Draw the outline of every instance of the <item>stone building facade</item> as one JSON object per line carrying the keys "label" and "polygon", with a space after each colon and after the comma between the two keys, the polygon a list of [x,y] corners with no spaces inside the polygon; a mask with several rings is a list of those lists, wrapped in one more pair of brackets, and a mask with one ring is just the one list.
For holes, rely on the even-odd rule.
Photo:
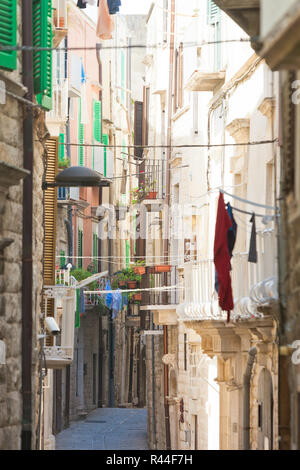
{"label": "stone building facade", "polygon": [[[24,205],[23,182],[26,178],[30,178],[30,171],[24,169],[23,121],[29,108],[21,101],[26,97],[27,91],[23,84],[21,56],[17,55],[17,68],[13,71],[0,71],[0,79],[6,91],[4,100],[0,106],[0,226],[0,277],[1,281],[0,308],[0,341],[2,354],[0,364],[0,449],[18,450],[25,446],[22,440],[22,431],[24,431],[24,418],[22,390],[22,357],[23,353],[22,342],[26,333],[22,324],[22,315],[24,316],[22,281],[22,271],[26,260],[23,259],[24,248],[23,217],[28,220],[32,216],[32,328],[30,332],[32,336],[31,382],[31,417],[26,429],[31,435],[30,448],[35,448],[39,425],[39,347],[37,336],[40,329],[40,318],[43,277],[43,199],[42,182],[44,175],[45,151],[45,140],[48,134],[45,124],[45,112],[37,107],[33,111],[33,167],[31,175],[32,181],[32,214],[26,212]],[[22,2],[17,1],[17,41],[22,44]]]}

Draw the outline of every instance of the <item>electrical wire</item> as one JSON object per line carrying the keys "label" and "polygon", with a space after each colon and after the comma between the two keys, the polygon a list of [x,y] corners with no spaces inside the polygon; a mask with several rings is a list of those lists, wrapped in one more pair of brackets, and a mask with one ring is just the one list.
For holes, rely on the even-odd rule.
{"label": "electrical wire", "polygon": [[[216,144],[192,144],[170,145],[135,145],[133,144],[125,146],[129,148],[150,149],[161,148],[159,149],[172,148],[211,148],[234,147],[253,146],[269,144],[273,144],[279,140],[278,138],[271,140],[251,141],[243,143],[238,143]],[[80,147],[90,147],[97,148],[95,147],[105,148],[109,148],[113,149],[124,148],[124,145],[97,144],[89,144],[67,143],[61,143],[60,145]]]}
{"label": "electrical wire", "polygon": [[[100,52],[104,50],[135,49],[145,49],[147,48],[152,49],[161,48],[163,45],[165,48],[165,43],[148,44],[150,45],[145,44],[112,46],[102,46],[102,44],[96,44],[96,46],[75,47],[47,47],[16,45],[18,46],[0,45],[0,51],[31,51],[35,52],[50,51],[91,51],[95,50]],[[182,43],[183,47],[201,47],[205,45],[212,45],[226,43],[240,43],[238,42],[247,43],[251,42],[249,38],[241,38],[237,39],[233,39],[213,41],[203,41],[199,43],[194,42],[190,42]]]}

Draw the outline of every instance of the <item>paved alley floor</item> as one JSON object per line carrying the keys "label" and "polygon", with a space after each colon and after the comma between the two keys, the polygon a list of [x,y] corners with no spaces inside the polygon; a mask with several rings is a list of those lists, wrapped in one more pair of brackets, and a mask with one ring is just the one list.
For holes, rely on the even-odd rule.
{"label": "paved alley floor", "polygon": [[71,423],[69,428],[63,431],[56,436],[56,450],[147,450],[147,409],[102,408],[99,408],[88,415],[85,420],[76,421]]}

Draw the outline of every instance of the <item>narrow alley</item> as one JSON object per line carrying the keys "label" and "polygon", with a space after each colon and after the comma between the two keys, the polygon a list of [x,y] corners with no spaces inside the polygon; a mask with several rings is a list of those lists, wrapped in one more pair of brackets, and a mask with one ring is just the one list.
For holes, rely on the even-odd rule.
{"label": "narrow alley", "polygon": [[92,411],[84,420],[72,422],[69,428],[64,430],[56,436],[56,450],[147,450],[147,409],[100,408]]}

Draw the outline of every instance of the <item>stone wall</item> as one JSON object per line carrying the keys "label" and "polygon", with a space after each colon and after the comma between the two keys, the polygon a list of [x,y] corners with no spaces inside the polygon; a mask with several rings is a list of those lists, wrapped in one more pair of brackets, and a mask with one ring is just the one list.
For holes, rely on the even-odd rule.
{"label": "stone wall", "polygon": [[[0,255],[0,339],[6,344],[6,363],[0,366],[0,449],[19,449],[21,444],[22,400],[21,389],[22,385],[21,380],[22,359],[21,340],[22,330],[21,326],[22,316],[22,251],[23,187],[22,182],[17,178],[12,185],[1,184],[0,193],[0,242],[8,241],[7,245],[2,245]],[[32,443],[35,447],[35,430],[38,424],[38,401],[35,396],[38,391],[38,355],[37,332],[39,328],[39,320],[42,286],[43,232],[43,203],[42,180],[44,170],[43,157],[44,152],[43,137],[46,133],[44,122],[44,113],[40,110],[34,120],[33,208],[33,280],[32,303],[33,320],[32,367],[32,405],[33,432]],[[7,95],[6,104],[1,106],[0,117],[0,162],[22,169],[23,165],[23,134],[22,125],[24,114],[23,106],[15,99]],[[22,85],[13,85],[7,80],[7,89],[16,92],[16,87],[21,93]],[[20,74],[14,73],[16,79],[21,79]]]}

